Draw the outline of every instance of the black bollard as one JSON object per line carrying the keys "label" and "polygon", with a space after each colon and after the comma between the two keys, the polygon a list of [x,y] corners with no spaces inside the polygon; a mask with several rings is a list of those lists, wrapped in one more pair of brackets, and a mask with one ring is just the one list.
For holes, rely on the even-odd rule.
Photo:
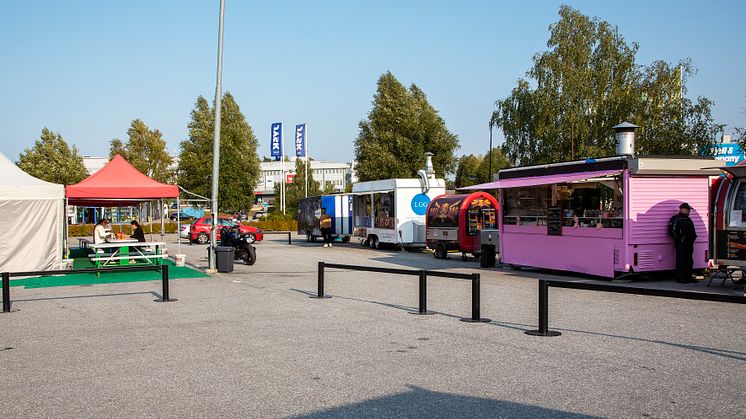
{"label": "black bollard", "polygon": [[288,232],[288,244],[290,245],[292,244],[291,239],[291,232]]}
{"label": "black bollard", "polygon": [[418,274],[419,280],[419,305],[418,312],[412,314],[425,315],[436,314],[433,312],[427,310],[427,272],[424,270],[419,270]]}
{"label": "black bollard", "polygon": [[331,296],[325,295],[324,290],[324,265],[325,265],[323,261],[318,262],[318,268],[317,291],[317,296],[311,296],[311,298],[323,299],[326,298],[331,298]]}
{"label": "black bollard", "polygon": [[471,282],[472,280],[472,314],[471,318],[465,318],[459,319],[464,322],[477,323],[487,323],[491,321],[490,319],[486,318],[481,318],[480,311],[480,303],[481,305],[480,296],[481,289],[480,284],[480,274],[473,272]]}
{"label": "black bollard", "polygon": [[548,282],[545,280],[539,280],[539,285],[538,283],[539,291],[538,301],[539,309],[538,330],[533,330],[525,331],[526,334],[534,336],[543,336],[548,337],[561,335],[561,333],[557,331],[550,331],[548,328]]}
{"label": "black bollard", "polygon": [[162,285],[162,298],[154,301],[159,302],[170,302],[177,301],[177,299],[171,299],[169,293],[169,280],[168,265],[161,265]]}
{"label": "black bollard", "polygon": [[3,300],[2,302],[3,312],[6,313],[11,311],[10,292],[10,272],[2,272],[2,296]]}

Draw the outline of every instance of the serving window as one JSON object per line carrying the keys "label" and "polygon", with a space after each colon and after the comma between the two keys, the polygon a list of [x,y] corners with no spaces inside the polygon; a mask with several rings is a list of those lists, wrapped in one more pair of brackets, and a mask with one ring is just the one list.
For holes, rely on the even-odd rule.
{"label": "serving window", "polygon": [[729,211],[727,211],[728,225],[727,223],[729,229],[746,229],[746,182],[740,181],[738,185],[736,192],[730,199]]}
{"label": "serving window", "polygon": [[[503,225],[521,225],[542,226],[547,225],[547,215],[549,208],[559,209],[564,227],[583,228],[623,228],[623,199],[621,178],[617,177],[593,179],[569,183],[512,188],[503,190]],[[746,189],[744,195],[744,203],[746,207]]]}

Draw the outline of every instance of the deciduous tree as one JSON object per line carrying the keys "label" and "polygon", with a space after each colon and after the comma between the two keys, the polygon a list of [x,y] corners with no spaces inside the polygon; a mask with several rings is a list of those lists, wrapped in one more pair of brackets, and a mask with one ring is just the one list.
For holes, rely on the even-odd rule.
{"label": "deciduous tree", "polygon": [[169,183],[174,181],[173,160],[166,150],[166,141],[162,138],[162,134],[158,129],[150,130],[146,124],[141,119],[134,119],[127,132],[128,140],[125,145],[118,139],[113,139],[110,144],[110,159],[117,154],[121,155],[138,170],[157,181]]}
{"label": "deciduous tree", "polygon": [[[250,209],[253,203],[254,190],[259,177],[259,159],[256,152],[257,140],[233,96],[227,92],[223,96],[221,108],[220,165],[218,200],[220,209]],[[214,109],[203,96],[199,96],[191,113],[191,120],[189,124],[189,138],[181,142],[181,148],[178,173],[179,184],[186,189],[203,196],[211,196],[213,147],[214,135]]]}
{"label": "deciduous tree", "polygon": [[433,163],[436,174],[441,177],[456,170],[457,159],[454,153],[459,147],[458,137],[450,132],[436,110],[429,103],[423,91],[413,84],[407,90],[390,71],[379,77],[377,92],[373,99],[373,106],[366,119],[359,123],[359,133],[354,145],[357,163],[356,170],[358,177],[361,181],[366,181],[397,177],[414,177],[419,169],[423,168],[425,163],[425,152],[434,152]]}
{"label": "deciduous tree", "polygon": [[614,151],[612,126],[626,120],[641,126],[637,141],[638,152],[642,154],[679,154],[692,155],[708,153],[722,128],[711,116],[712,101],[702,97],[692,101],[686,97],[686,81],[695,72],[687,59],[673,65],[658,60],[645,67],[635,62],[638,44],[628,43],[610,23],[586,16],[569,6],[561,6],[559,12],[559,21],[550,26],[549,50],[534,55],[532,68],[526,73],[527,79],[520,79],[508,97],[497,101],[490,123],[502,128],[506,141],[503,148],[508,158],[522,165],[546,163],[580,158],[612,155]]}
{"label": "deciduous tree", "polygon": [[76,183],[86,178],[88,174],[81,157],[78,153],[77,147],[70,147],[59,133],[55,133],[44,127],[40,137],[32,148],[26,148],[19,156],[18,166],[27,173],[45,181],[67,185]]}

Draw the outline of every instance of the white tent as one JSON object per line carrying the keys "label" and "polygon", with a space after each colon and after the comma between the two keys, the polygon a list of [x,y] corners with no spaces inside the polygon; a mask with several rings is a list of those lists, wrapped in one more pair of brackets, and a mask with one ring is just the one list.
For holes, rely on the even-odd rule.
{"label": "white tent", "polygon": [[34,271],[59,269],[62,261],[65,195],[64,186],[40,180],[27,174],[0,152],[0,227],[0,272]]}

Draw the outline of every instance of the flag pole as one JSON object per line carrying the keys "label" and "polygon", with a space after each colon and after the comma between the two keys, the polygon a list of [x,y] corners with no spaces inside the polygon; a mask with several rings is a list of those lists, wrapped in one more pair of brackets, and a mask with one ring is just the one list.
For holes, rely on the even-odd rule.
{"label": "flag pole", "polygon": [[281,208],[284,216],[286,214],[285,203],[286,205],[285,198],[285,185],[286,177],[285,179],[284,158],[284,141],[282,141],[284,128],[281,124],[280,134],[281,144],[281,157],[280,155],[281,163],[281,173],[282,177],[281,182],[282,180],[281,187]]}
{"label": "flag pole", "polygon": [[308,123],[304,123],[304,151],[306,163],[305,166],[305,197],[308,198],[308,186],[309,182],[308,177],[308,173],[310,161],[308,150]]}

